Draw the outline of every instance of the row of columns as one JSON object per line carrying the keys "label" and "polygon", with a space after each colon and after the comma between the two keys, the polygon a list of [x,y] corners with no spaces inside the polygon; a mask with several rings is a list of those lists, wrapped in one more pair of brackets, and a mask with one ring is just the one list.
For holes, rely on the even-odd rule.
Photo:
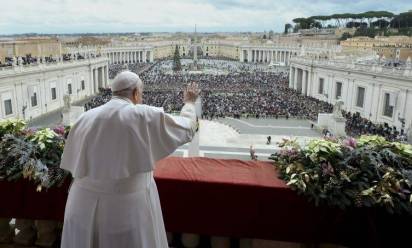
{"label": "row of columns", "polygon": [[275,62],[288,64],[290,59],[293,55],[293,52],[284,50],[267,50],[253,49],[250,49],[246,50],[242,50],[240,58],[240,61],[243,62],[265,63]]}
{"label": "row of columns", "polygon": [[109,60],[109,64],[117,64],[134,63],[149,62],[153,62],[153,56],[152,51],[147,51],[143,50],[145,51],[127,51],[113,52],[109,52],[108,51],[107,56]]}
{"label": "row of columns", "polygon": [[309,71],[307,70],[291,66],[290,68],[289,79],[289,88],[293,88],[294,89],[303,95],[307,96],[311,95],[310,93],[309,84],[310,80],[309,79]]}
{"label": "row of columns", "polygon": [[108,65],[104,65],[106,66],[97,67],[92,69],[91,81],[92,83],[90,84],[92,88],[91,89],[92,95],[93,93],[97,93],[99,92],[98,89],[101,88],[107,88],[109,83],[108,80],[109,79],[108,74]]}

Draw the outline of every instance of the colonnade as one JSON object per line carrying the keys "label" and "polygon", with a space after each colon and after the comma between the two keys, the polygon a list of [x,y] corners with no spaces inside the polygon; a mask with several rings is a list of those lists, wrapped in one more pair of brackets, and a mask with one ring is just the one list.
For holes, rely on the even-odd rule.
{"label": "colonnade", "polygon": [[92,67],[91,74],[91,88],[92,86],[91,92],[95,93],[99,92],[98,89],[100,88],[104,88],[108,87],[108,79],[109,81],[108,72],[108,65],[107,65],[99,67],[93,68]]}
{"label": "colonnade", "polygon": [[242,62],[264,63],[271,63],[269,62],[279,63],[283,63],[288,66],[289,62],[289,61],[292,56],[296,55],[296,52],[291,51],[287,50],[267,49],[243,49],[242,51],[241,49],[240,60]]}
{"label": "colonnade", "polygon": [[153,51],[140,50],[138,51],[109,51],[105,54],[109,60],[109,64],[116,64],[135,63],[140,63],[153,62]]}
{"label": "colonnade", "polygon": [[289,88],[292,88],[296,90],[303,95],[308,96],[310,95],[310,84],[311,80],[309,80],[309,78],[310,74],[308,70],[290,66],[289,79]]}

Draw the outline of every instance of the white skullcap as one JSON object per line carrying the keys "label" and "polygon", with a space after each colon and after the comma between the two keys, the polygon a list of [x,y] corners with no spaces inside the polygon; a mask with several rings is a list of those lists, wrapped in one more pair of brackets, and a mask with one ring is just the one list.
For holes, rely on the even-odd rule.
{"label": "white skullcap", "polygon": [[129,71],[125,71],[120,73],[114,78],[113,84],[112,82],[111,87],[111,88],[113,92],[120,91],[135,86],[139,87],[141,90],[142,85],[142,81],[141,80],[137,74]]}

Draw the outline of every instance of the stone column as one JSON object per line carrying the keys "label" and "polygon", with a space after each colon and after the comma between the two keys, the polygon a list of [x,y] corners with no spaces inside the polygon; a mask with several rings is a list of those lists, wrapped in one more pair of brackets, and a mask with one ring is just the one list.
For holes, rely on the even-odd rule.
{"label": "stone column", "polygon": [[306,96],[307,94],[307,84],[308,72],[307,70],[303,70],[302,81],[302,94]]}
{"label": "stone column", "polygon": [[103,69],[103,87],[106,88],[108,84],[107,70],[107,66],[104,66]]}
{"label": "stone column", "polygon": [[289,77],[289,88],[293,88],[294,71],[294,67],[291,66],[290,68]]}
{"label": "stone column", "polygon": [[288,53],[289,52],[285,51],[285,65],[288,65],[288,61],[287,56],[288,58]]}
{"label": "stone column", "polygon": [[293,83],[294,83],[293,87],[296,91],[297,90],[298,76],[298,70],[299,72],[298,68],[295,68],[294,79]]}
{"label": "stone column", "polygon": [[93,82],[94,92],[96,93],[100,92],[98,90],[98,70],[96,67],[93,72],[94,74],[94,78]]}

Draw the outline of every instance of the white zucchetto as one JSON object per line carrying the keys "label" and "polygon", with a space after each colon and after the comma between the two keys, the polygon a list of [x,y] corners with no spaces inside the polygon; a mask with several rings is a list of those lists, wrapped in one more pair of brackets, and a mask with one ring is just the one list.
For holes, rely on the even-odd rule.
{"label": "white zucchetto", "polygon": [[120,91],[131,87],[136,85],[138,87],[142,85],[141,79],[140,79],[138,75],[132,72],[128,71],[124,71],[124,72],[119,73],[114,79],[113,83],[111,84],[111,88],[113,92]]}

